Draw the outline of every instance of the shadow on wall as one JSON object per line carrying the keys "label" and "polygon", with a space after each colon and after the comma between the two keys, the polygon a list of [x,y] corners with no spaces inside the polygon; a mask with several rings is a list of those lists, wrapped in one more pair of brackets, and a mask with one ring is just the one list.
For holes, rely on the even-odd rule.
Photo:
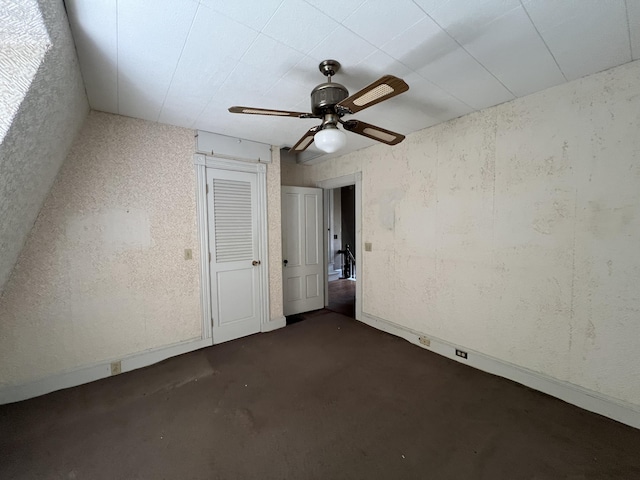
{"label": "shadow on wall", "polygon": [[59,169],[68,153],[72,143],[83,123],[89,109],[72,39],[61,2],[42,2],[41,11],[52,44],[47,50],[0,146],[0,240],[0,292],[2,292]]}
{"label": "shadow on wall", "polygon": [[99,112],[92,112],[55,181],[0,301],[0,378],[8,385],[19,385],[60,373],[201,337],[200,294],[197,250],[191,259],[184,258],[184,248],[197,246],[193,161],[193,131],[176,127]]}

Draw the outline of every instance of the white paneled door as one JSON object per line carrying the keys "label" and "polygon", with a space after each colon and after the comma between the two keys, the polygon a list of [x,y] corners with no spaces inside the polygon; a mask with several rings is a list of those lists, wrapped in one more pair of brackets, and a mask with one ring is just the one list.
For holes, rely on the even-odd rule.
{"label": "white paneled door", "polygon": [[322,189],[313,188],[282,186],[282,227],[284,316],[324,308],[324,271],[322,225]]}
{"label": "white paneled door", "polygon": [[261,294],[259,269],[264,268],[259,257],[258,213],[257,196],[257,175],[252,173],[214,169],[207,169],[209,242],[213,331],[213,343],[216,344],[259,332],[261,325]]}

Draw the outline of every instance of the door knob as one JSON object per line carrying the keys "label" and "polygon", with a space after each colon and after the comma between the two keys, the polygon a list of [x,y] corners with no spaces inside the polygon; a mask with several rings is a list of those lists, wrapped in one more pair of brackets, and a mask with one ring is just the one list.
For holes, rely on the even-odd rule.
{"label": "door knob", "polygon": [[254,260],[253,262],[252,260],[252,265],[255,266],[260,265],[261,263],[261,261],[259,260]]}
{"label": "door knob", "polygon": [[288,260],[284,259],[286,260],[283,260],[284,266],[286,267],[288,263]]}

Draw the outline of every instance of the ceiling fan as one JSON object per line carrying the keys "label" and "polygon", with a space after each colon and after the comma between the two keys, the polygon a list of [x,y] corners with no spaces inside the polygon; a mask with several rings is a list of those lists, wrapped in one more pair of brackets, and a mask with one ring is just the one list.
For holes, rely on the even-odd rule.
{"label": "ceiling fan", "polygon": [[296,153],[302,152],[314,141],[319,149],[327,153],[333,153],[346,145],[346,135],[338,127],[339,122],[345,130],[391,145],[399,144],[405,137],[400,134],[355,119],[341,120],[344,115],[356,113],[362,110],[407,91],[409,87],[403,80],[392,75],[386,75],[351,96],[343,85],[332,82],[332,77],[340,70],[340,63],[334,60],[324,60],[319,65],[320,71],[327,77],[327,81],[315,87],[311,93],[311,113],[267,109],[237,106],[230,107],[228,112],[235,113],[277,116],[283,117],[314,118],[322,119],[322,123],[309,129],[302,137],[289,151]]}

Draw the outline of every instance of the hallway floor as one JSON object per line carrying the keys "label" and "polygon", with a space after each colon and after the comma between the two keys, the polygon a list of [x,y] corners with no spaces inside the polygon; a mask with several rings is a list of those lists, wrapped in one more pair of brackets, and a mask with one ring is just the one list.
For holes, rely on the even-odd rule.
{"label": "hallway floor", "polygon": [[329,298],[327,309],[347,316],[355,319],[355,309],[356,283],[354,280],[346,279],[339,279],[328,282],[328,300]]}
{"label": "hallway floor", "polygon": [[513,479],[640,479],[640,431],[570,405],[507,380],[477,370],[445,358],[336,313],[322,310],[308,314],[306,320],[270,333],[259,334],[176,357],[153,366],[15,404],[0,406],[0,477],[4,479],[89,479],[93,480],[172,479],[435,479]]}

